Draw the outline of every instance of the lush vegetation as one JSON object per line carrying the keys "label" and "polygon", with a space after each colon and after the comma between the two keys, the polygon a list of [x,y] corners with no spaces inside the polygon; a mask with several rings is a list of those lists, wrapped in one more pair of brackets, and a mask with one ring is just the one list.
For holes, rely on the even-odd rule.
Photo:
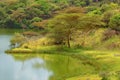
{"label": "lush vegetation", "polygon": [[[111,13],[105,11],[113,10],[116,10],[120,7],[118,5],[120,2],[119,0],[88,0],[24,0],[0,0],[0,16],[1,14],[0,21],[0,27],[9,28],[34,28],[35,27],[39,28],[43,28],[44,25],[43,25],[46,21],[43,20],[47,20],[51,18],[55,15],[59,13],[62,13],[61,10],[71,7],[75,6],[78,7],[82,7],[86,8],[86,13],[97,14],[102,15],[100,14],[106,13],[106,15]],[[73,12],[78,10],[79,12],[79,9],[74,9],[74,11]],[[69,13],[69,9],[68,12],[66,13]],[[112,2],[114,3],[109,3]],[[116,12],[118,11],[114,11]]]}
{"label": "lush vegetation", "polygon": [[[96,80],[119,80],[119,73],[117,73],[119,65],[117,61],[114,60],[118,60],[120,46],[120,1],[118,0],[1,0],[0,3],[0,28],[12,28],[10,29],[16,28],[23,29],[23,33],[15,33],[15,35],[11,40],[11,50],[7,50],[6,52],[11,53],[32,53],[30,52],[39,53],[51,53],[69,55],[74,55],[76,52],[78,58],[79,58],[86,63],[83,64],[89,64],[94,66],[95,68],[98,67],[96,64],[99,64],[100,70],[94,75],[89,74],[92,78],[90,79],[96,78]],[[74,77],[67,80],[73,80],[77,79],[79,77],[85,79],[87,78],[79,75],[76,79],[76,77]],[[115,63],[115,66],[113,66],[113,63]],[[111,50],[110,52],[107,50]],[[100,74],[98,73],[103,72]],[[81,54],[84,53],[83,55]],[[97,62],[99,63],[94,63]],[[113,74],[115,75],[110,75]],[[97,76],[99,75],[100,77]]]}
{"label": "lush vegetation", "polygon": [[[1,16],[1,27],[14,28],[19,28],[23,29],[23,33],[22,34],[16,33],[16,35],[11,39],[11,43],[12,47],[18,47],[30,49],[35,50],[39,50],[39,47],[48,46],[57,46],[57,45],[72,47],[88,47],[100,49],[119,49],[120,47],[119,39],[120,31],[120,27],[119,29],[120,23],[120,12],[119,8],[120,8],[118,0],[111,1],[93,0],[84,0],[86,1],[80,0],[76,1],[64,0],[57,1],[53,0],[48,0],[50,1],[44,0],[31,0],[26,0],[26,2],[25,2],[21,0],[19,1],[14,0],[10,1],[1,1],[1,9],[5,9],[0,12],[5,14],[3,15],[6,15],[6,19],[4,16]],[[10,6],[6,6],[4,5],[9,5]]]}

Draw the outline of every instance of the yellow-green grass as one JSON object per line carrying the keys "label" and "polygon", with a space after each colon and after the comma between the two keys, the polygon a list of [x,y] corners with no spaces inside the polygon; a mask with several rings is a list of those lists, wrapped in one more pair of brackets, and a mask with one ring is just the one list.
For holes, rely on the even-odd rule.
{"label": "yellow-green grass", "polygon": [[[116,73],[120,71],[120,51],[109,51],[111,50],[107,51],[95,50],[84,50],[83,53],[84,55],[88,55],[92,57],[93,58],[95,58],[93,59],[99,63],[100,64],[98,64],[101,68],[100,72],[105,72],[105,73],[110,75],[108,76],[110,79],[111,80],[117,80],[115,79],[119,76],[115,76],[119,74]],[[69,78],[66,80],[101,80],[101,77],[97,76],[101,73],[97,73],[97,75],[92,75],[92,74],[88,76],[89,75],[80,76],[82,75],[75,77]]]}
{"label": "yellow-green grass", "polygon": [[11,50],[7,50],[4,52],[9,53],[30,53],[34,52],[34,51],[30,49],[20,48],[16,48]]}
{"label": "yellow-green grass", "polygon": [[101,80],[102,78],[97,75],[86,75],[84,76],[78,76],[66,79],[67,80]]}
{"label": "yellow-green grass", "polygon": [[120,70],[120,63],[119,65],[120,59],[120,51],[100,51],[94,50],[96,51],[84,51],[84,54],[89,55],[91,56],[102,64],[105,64],[102,66],[107,65],[108,65],[108,70],[114,71],[114,70],[118,71],[116,70]]}
{"label": "yellow-green grass", "polygon": [[58,53],[62,53],[60,54],[67,53],[77,53],[82,51],[82,49],[70,48],[63,46],[65,47],[56,45],[51,45],[49,46],[35,46],[28,48],[30,47],[26,48],[22,47],[16,48],[14,48],[10,50],[6,50],[7,53],[22,53],[22,52],[26,53],[24,52],[29,53],[33,53],[31,52],[36,53],[53,53],[51,54]]}

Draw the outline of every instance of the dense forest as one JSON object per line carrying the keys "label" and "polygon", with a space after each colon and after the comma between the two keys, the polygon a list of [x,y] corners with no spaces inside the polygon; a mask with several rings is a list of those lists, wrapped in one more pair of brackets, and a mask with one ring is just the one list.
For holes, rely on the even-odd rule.
{"label": "dense forest", "polygon": [[[0,0],[0,28],[8,30],[7,29],[11,30],[15,29],[21,31],[20,33],[16,32],[10,41],[11,45],[9,50],[6,50],[6,53],[38,53],[55,54],[59,54],[71,56],[81,61],[82,62],[78,64],[84,65],[81,67],[87,67],[84,74],[84,71],[80,71],[82,75],[90,74],[91,75],[95,74],[99,75],[100,79],[93,79],[94,80],[120,80],[120,72],[119,68],[120,64],[119,65],[120,57],[119,59],[120,53],[120,0]],[[69,80],[79,80],[75,78],[71,79],[66,79]],[[82,79],[84,80],[92,80],[92,79]],[[56,79],[50,79],[53,80],[58,80]],[[76,65],[78,65],[77,62]]]}
{"label": "dense forest", "polygon": [[[41,22],[45,23],[44,19],[45,20],[47,20],[51,18],[57,14],[64,13],[60,11],[64,9],[70,10],[69,9],[69,7],[77,7],[75,10],[77,11],[79,9],[77,9],[79,6],[82,10],[82,8],[86,9],[84,10],[85,14],[95,14],[103,16],[106,15],[111,14],[113,14],[109,12],[116,12],[117,14],[117,10],[119,13],[119,7],[118,5],[120,2],[119,0],[0,0],[0,24],[2,28],[34,28],[39,27],[39,28],[44,26]],[[112,11],[113,10],[115,11]]]}

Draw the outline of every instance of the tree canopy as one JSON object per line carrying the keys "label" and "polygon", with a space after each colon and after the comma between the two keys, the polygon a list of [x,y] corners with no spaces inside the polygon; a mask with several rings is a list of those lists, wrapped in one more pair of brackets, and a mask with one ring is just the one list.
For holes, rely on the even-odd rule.
{"label": "tree canopy", "polygon": [[100,18],[101,17],[95,16],[87,15],[80,13],[82,14],[78,13],[67,13],[65,14],[61,14],[57,16],[49,21],[49,25],[51,29],[51,31],[53,34],[53,36],[58,43],[60,43],[64,41],[65,41],[68,47],[70,47],[70,41],[72,37],[72,36],[76,36],[74,34],[78,31],[76,30],[85,31],[86,31],[100,27],[102,24],[103,26],[103,23]]}
{"label": "tree canopy", "polygon": [[[63,12],[70,13],[75,11],[79,13],[80,11],[84,13],[98,14],[100,15],[104,14],[104,12],[111,10],[115,10],[119,9],[119,5],[120,1],[118,0],[87,0],[0,0],[0,16],[1,14],[0,21],[0,27],[15,28],[23,28],[23,25],[27,27],[28,28],[34,27],[36,26],[32,25],[35,21],[32,20],[36,20],[36,17],[40,19],[39,22],[41,22],[43,20],[49,19],[53,17],[55,15]],[[84,6],[84,10],[83,8]]]}

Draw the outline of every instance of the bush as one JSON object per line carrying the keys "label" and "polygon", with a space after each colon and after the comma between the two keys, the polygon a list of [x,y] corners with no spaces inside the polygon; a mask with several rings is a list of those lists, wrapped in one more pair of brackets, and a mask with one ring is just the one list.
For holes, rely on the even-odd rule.
{"label": "bush", "polygon": [[14,35],[10,41],[11,42],[11,46],[16,47],[18,47],[24,43],[26,39],[25,38],[24,36],[19,33],[15,33],[15,37]]}
{"label": "bush", "polygon": [[117,14],[112,17],[111,18],[109,24],[110,28],[117,30],[119,30],[120,32],[120,14]]}

